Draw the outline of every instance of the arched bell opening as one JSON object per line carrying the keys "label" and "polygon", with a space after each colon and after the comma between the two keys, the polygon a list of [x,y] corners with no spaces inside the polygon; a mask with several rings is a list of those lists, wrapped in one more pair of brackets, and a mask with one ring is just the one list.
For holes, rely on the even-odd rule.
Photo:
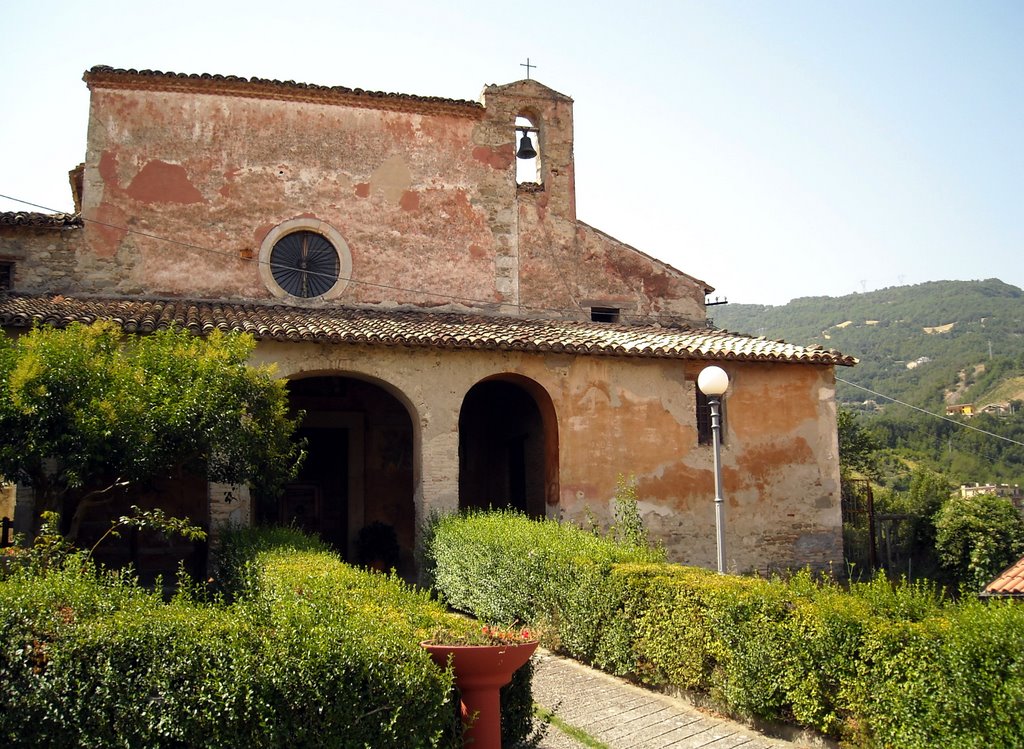
{"label": "arched bell opening", "polygon": [[541,149],[539,119],[531,114],[525,113],[516,117],[515,122],[516,142],[516,184],[536,185],[542,183],[541,172]]}

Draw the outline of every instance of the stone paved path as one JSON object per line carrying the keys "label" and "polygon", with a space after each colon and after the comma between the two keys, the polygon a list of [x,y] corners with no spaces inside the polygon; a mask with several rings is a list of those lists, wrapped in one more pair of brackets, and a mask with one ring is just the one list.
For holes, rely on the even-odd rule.
{"label": "stone paved path", "polygon": [[[703,712],[684,700],[646,690],[568,659],[540,650],[534,660],[533,700],[549,709],[553,709],[560,720],[582,731],[611,749],[734,749],[795,749],[799,747],[825,748],[827,744],[820,740],[795,741],[767,736],[741,724]],[[540,749],[586,749],[583,745],[551,725]]]}

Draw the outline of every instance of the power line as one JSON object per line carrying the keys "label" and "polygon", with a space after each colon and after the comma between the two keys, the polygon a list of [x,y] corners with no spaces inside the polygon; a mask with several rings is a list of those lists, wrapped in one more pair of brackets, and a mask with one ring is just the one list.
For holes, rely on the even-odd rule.
{"label": "power line", "polygon": [[883,394],[849,381],[836,377],[836,380],[874,395],[922,413],[951,423],[1019,446],[1024,446],[1024,443],[962,422],[945,416],[928,411],[924,409]]}
{"label": "power line", "polygon": [[[386,290],[437,297],[454,302],[490,306],[497,303],[493,300],[464,297],[421,289],[396,286],[360,280],[350,277],[335,276],[310,269],[307,274],[326,278],[332,281],[343,280],[349,283]],[[109,228],[171,244],[188,249],[238,259],[238,253],[231,251],[217,249],[143,231],[122,225],[109,223],[79,215],[80,220],[103,227]],[[518,302],[511,306],[526,310],[559,314],[574,313],[579,309],[554,308],[526,305]],[[55,214],[68,214],[49,207],[0,193],[1,198]],[[662,315],[649,315],[620,311],[620,317],[634,320],[658,322]],[[253,257],[244,260],[273,268],[288,268],[285,266]],[[567,285],[566,291],[573,296]]]}

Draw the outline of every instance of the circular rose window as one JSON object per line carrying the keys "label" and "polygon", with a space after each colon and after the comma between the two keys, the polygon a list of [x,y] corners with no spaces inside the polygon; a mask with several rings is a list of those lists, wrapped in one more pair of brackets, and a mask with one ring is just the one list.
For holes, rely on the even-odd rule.
{"label": "circular rose window", "polygon": [[323,236],[310,231],[299,231],[287,235],[278,241],[272,249],[270,259],[271,271],[274,279],[281,288],[289,294],[298,297],[307,298],[321,296],[330,290],[338,280],[340,265],[339,257],[333,245]]}
{"label": "circular rose window", "polygon": [[346,244],[336,230],[320,221],[308,219],[296,219],[278,226],[267,235],[260,250],[260,272],[267,287],[275,296],[305,299],[336,297],[346,287],[351,267],[351,258]]}

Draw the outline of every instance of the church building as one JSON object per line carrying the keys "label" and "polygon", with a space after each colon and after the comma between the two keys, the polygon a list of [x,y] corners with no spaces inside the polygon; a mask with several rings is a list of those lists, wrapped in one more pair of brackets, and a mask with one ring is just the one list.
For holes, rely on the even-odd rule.
{"label": "church building", "polygon": [[[170,509],[214,528],[223,523],[293,523],[319,534],[351,560],[360,529],[380,522],[395,529],[405,570],[411,572],[419,528],[428,514],[480,507],[512,507],[534,516],[584,523],[592,516],[607,523],[620,480],[634,483],[644,524],[674,562],[715,566],[714,460],[707,400],[695,385],[700,371],[713,363],[728,372],[721,451],[728,568],[741,572],[842,563],[842,540],[834,367],[855,364],[843,354],[720,331],[709,324],[704,301],[712,286],[576,219],[572,100],[532,79],[485,87],[478,102],[228,76],[98,68],[84,73],[91,98],[85,162],[70,173],[75,214],[0,213],[0,326],[13,335],[34,325],[113,320],[133,334],[177,324],[195,332],[245,331],[257,339],[253,363],[274,363],[299,410],[310,453],[299,477],[280,497],[252,497],[245,488],[202,483],[176,494]],[[16,487],[17,521],[32,516],[31,490]]]}

